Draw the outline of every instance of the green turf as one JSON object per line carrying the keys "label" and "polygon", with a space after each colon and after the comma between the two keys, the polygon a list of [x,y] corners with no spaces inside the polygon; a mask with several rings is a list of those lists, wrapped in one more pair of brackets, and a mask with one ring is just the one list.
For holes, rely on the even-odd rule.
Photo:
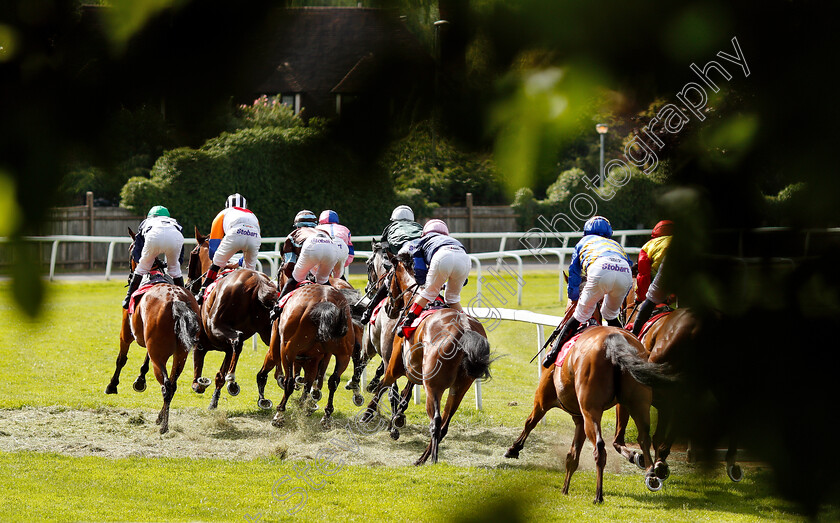
{"label": "green turf", "polygon": [[[653,495],[643,487],[639,474],[606,474],[607,504],[593,507],[594,473],[578,471],[569,497],[560,496],[561,472],[506,463],[494,468],[459,468],[444,463],[424,468],[351,466],[330,477],[319,491],[308,487],[308,502],[298,516],[315,519],[448,521],[471,515],[479,519],[494,515],[506,520],[519,516],[524,518],[706,521],[799,520],[794,508],[772,496],[770,473],[753,467],[744,481],[736,485],[720,475],[705,476],[689,465],[670,478],[664,491]],[[187,520],[231,521],[262,512],[264,521],[283,519],[292,502],[272,499],[272,484],[311,462],[292,464],[278,459],[227,461],[204,459],[71,457],[32,453],[0,453],[0,476],[10,479],[0,485],[0,520]],[[139,395],[130,388],[142,359],[143,350],[134,345],[121,380],[119,395],[104,395],[117,352],[124,283],[120,282],[56,282],[48,284],[44,315],[34,322],[23,317],[12,303],[10,283],[0,281],[0,379],[5,391],[0,397],[0,409],[58,405],[73,409],[127,408],[160,409],[161,400],[156,385]],[[527,364],[536,349],[536,326],[505,322],[489,333],[492,349],[500,358],[492,365],[493,379],[483,385],[484,411],[476,410],[471,390],[452,424],[520,428],[531,409],[537,377],[536,363]],[[256,353],[247,342],[237,373],[243,392],[235,398],[223,393],[219,407],[231,413],[257,413],[254,377],[267,348],[260,342]],[[560,316],[556,273],[527,273],[522,308]],[[210,396],[191,392],[191,359],[173,402],[173,408],[206,408]],[[535,429],[546,434],[572,432],[573,423],[567,414],[556,409],[548,415],[549,422]],[[357,412],[346,394],[336,394],[337,420]],[[408,412],[408,423],[427,425],[424,409],[412,406]],[[221,353],[208,354],[204,375],[213,376],[221,361]],[[515,307],[515,297],[496,286],[509,303],[492,298],[494,306]],[[608,439],[614,428],[612,410],[603,419]],[[277,402],[281,391],[270,383],[266,394]],[[463,296],[465,304],[476,290],[473,277]],[[296,486],[305,487],[304,479],[294,479],[282,493]],[[591,448],[585,448],[583,459],[589,459]],[[837,519],[837,509],[825,513]],[[361,278],[350,279],[360,287]]]}

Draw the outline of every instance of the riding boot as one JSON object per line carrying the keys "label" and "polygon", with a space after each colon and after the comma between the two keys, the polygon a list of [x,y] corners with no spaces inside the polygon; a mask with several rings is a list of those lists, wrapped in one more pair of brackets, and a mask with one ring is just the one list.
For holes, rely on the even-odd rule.
{"label": "riding boot", "polygon": [[397,334],[400,338],[405,336],[404,329],[410,328],[415,319],[419,316],[423,309],[424,308],[417,303],[414,303],[409,310],[409,312],[407,313],[403,322],[397,329]]}
{"label": "riding boot", "polygon": [[184,280],[183,276],[178,276],[180,277],[174,278],[174,284],[179,287],[184,288]]}
{"label": "riding boot", "polygon": [[360,321],[362,325],[366,325],[370,321],[373,311],[378,303],[384,299],[387,294],[388,290],[387,285],[383,285],[380,286],[368,305],[361,318]]}
{"label": "riding boot", "polygon": [[137,290],[139,286],[143,276],[135,273],[131,277],[129,281],[128,290],[127,294],[122,304],[122,307],[127,310],[129,308],[129,304],[132,294]]}
{"label": "riding boot", "polygon": [[615,318],[611,320],[606,320],[607,325],[610,326],[619,328],[623,328],[623,326],[618,318]]}
{"label": "riding boot", "polygon": [[206,290],[217,278],[220,267],[214,264],[212,264],[208,270],[201,287],[196,295],[197,300],[199,305],[203,304],[204,295]]}
{"label": "riding boot", "polygon": [[546,356],[543,362],[544,368],[549,368],[556,360],[563,346],[574,333],[580,325],[580,322],[572,316],[564,325],[561,331],[558,335],[550,351]]}
{"label": "riding boot", "polygon": [[282,308],[279,304],[284,296],[285,296],[291,292],[297,287],[298,283],[293,277],[289,277],[281,291],[279,296],[277,302],[270,313],[269,318],[272,323],[282,312]]}
{"label": "riding boot", "polygon": [[646,299],[639,307],[633,325],[633,334],[638,337],[645,323],[649,320],[656,305],[653,301]]}

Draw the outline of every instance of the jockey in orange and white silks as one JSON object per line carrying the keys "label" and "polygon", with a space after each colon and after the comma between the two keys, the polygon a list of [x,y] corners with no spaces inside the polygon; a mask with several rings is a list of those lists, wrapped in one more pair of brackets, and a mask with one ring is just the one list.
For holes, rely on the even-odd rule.
{"label": "jockey in orange and white silks", "polygon": [[[319,225],[315,228],[327,232],[335,240],[339,240],[343,241],[347,248],[347,256],[343,263],[343,268],[348,267],[352,262],[354,258],[354,249],[350,232],[347,227],[339,223],[339,218],[336,212],[332,210],[323,210],[319,217]],[[341,276],[344,277],[344,270]]]}
{"label": "jockey in orange and white silks", "polygon": [[342,240],[335,240],[326,232],[316,228],[316,216],[310,210],[302,210],[296,216],[294,222],[295,229],[288,235],[282,249],[285,263],[282,269],[288,278],[280,294],[281,298],[296,288],[299,283],[304,280],[311,271],[314,275],[316,283],[323,284],[328,284],[330,275],[338,279],[342,273],[344,261],[348,255],[347,246]]}
{"label": "jockey in orange and white silks", "polygon": [[568,295],[569,300],[578,302],[573,317],[568,320],[558,335],[555,343],[543,363],[546,368],[553,364],[563,345],[574,333],[578,327],[592,317],[598,301],[603,300],[601,312],[608,325],[622,328],[618,316],[623,302],[632,287],[633,281],[631,270],[632,262],[621,245],[612,239],[612,229],[608,220],[600,215],[589,219],[584,226],[584,235],[577,244],[569,270]]}
{"label": "jockey in orange and white silks", "polygon": [[[446,284],[444,300],[451,308],[463,312],[460,302],[460,293],[468,278],[471,265],[470,259],[461,243],[457,240],[449,236],[448,228],[444,222],[435,218],[425,224],[421,238],[407,242],[400,250],[400,254],[408,253],[412,256],[416,283],[422,287],[409,311],[401,327],[407,328],[420,313],[427,303],[436,299],[443,285]],[[402,336],[402,328],[397,333]]]}
{"label": "jockey in orange and white silks", "polygon": [[221,267],[226,266],[232,256],[239,251],[243,252],[242,263],[244,268],[253,270],[256,266],[257,256],[261,243],[261,238],[259,221],[252,211],[247,209],[247,202],[243,196],[237,193],[227,197],[226,206],[214,219],[211,228],[209,243],[209,254],[212,260],[212,264],[208,271],[198,296],[200,300],[207,286],[215,280]]}
{"label": "jockey in orange and white silks", "polygon": [[167,208],[158,205],[151,208],[146,219],[141,222],[135,237],[131,255],[136,264],[135,270],[129,282],[128,292],[123,304],[123,308],[127,309],[131,295],[136,291],[144,275],[149,274],[156,258],[160,254],[164,254],[170,275],[178,286],[183,287],[184,283],[181,269],[184,255],[183,246],[184,242],[181,225],[171,217]]}

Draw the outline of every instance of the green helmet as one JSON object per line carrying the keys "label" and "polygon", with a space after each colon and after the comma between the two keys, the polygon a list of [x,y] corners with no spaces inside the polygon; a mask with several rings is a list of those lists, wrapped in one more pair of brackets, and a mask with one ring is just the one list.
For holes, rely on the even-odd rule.
{"label": "green helmet", "polygon": [[147,218],[158,216],[163,216],[170,217],[170,214],[167,208],[162,206],[158,205],[151,208],[148,213]]}

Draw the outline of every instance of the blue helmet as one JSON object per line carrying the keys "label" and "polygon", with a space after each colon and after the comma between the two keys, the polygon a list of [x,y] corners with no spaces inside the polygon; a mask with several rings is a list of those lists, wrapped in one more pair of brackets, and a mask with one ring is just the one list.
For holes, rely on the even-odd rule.
{"label": "blue helmet", "polygon": [[585,223],[583,230],[584,235],[597,235],[606,238],[612,238],[613,231],[609,221],[605,218],[601,216],[594,216]]}
{"label": "blue helmet", "polygon": [[319,217],[319,224],[339,224],[339,218],[336,212],[332,210],[323,210]]}

